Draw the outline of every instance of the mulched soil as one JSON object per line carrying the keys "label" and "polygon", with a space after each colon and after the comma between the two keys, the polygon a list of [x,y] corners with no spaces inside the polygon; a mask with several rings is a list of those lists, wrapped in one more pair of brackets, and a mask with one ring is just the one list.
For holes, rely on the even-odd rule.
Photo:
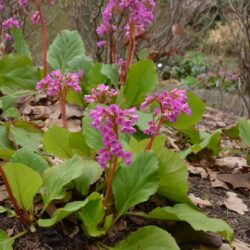
{"label": "mulched soil", "polygon": [[[80,250],[84,249],[89,250],[93,250],[98,249],[95,245],[97,241],[103,244],[110,246],[123,239],[130,233],[145,225],[150,223],[142,219],[133,217],[127,218],[126,217],[118,221],[115,227],[109,231],[107,235],[98,239],[90,239],[86,237],[78,226],[69,221],[65,220],[53,227],[48,229],[42,228],[34,233],[30,233],[17,240],[14,245],[14,250],[74,250]],[[209,179],[203,179],[198,175],[190,174],[189,179],[190,192],[196,196],[203,199],[208,199],[212,204],[212,206],[206,206],[202,209],[212,217],[215,217],[223,219],[229,223],[235,231],[236,238],[246,243],[250,243],[250,211],[242,215],[236,213],[229,210],[224,206],[218,205],[218,201],[222,200],[225,196],[226,191],[232,191],[237,193],[250,210],[250,197],[249,193],[242,190],[236,190],[231,187],[228,187],[232,190],[226,190],[222,188],[212,188]],[[210,132],[216,129],[225,127],[234,124],[238,118],[221,112],[213,109],[208,109],[202,120],[198,125],[199,129]],[[0,215],[0,224],[2,229],[14,234],[23,230],[23,226],[14,218],[8,218],[3,215]],[[150,203],[145,203],[136,208],[137,210],[150,211],[152,207]],[[197,158],[194,166],[204,165],[203,159]],[[223,137],[222,142],[223,145],[235,145],[228,142],[229,138]],[[187,250],[192,249],[189,244],[184,244],[181,248]],[[160,223],[157,223],[158,226],[166,227]],[[207,162],[214,161],[208,157]],[[1,201],[0,205],[4,205]],[[232,148],[232,155],[234,151]],[[0,185],[2,184],[0,178]]]}

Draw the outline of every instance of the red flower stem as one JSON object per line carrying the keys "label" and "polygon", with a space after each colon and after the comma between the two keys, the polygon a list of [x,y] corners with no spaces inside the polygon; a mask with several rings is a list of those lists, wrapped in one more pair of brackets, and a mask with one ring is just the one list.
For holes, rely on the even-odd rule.
{"label": "red flower stem", "polygon": [[156,133],[153,135],[152,136],[149,142],[145,148],[144,152],[145,151],[151,150],[153,143],[155,139],[158,134],[161,127],[164,121],[164,120],[163,116],[161,116],[158,122],[156,130]]}
{"label": "red flower stem", "polygon": [[66,94],[65,90],[62,89],[60,92],[59,99],[61,113],[62,119],[62,124],[65,129],[67,129],[67,123],[66,108]]}
{"label": "red flower stem", "polygon": [[103,203],[104,209],[107,209],[107,205],[111,189],[112,181],[116,168],[117,162],[117,157],[115,157],[114,156],[113,165],[111,161],[110,166],[108,174],[107,185],[105,193],[105,195]]}
{"label": "red flower stem", "polygon": [[39,4],[38,0],[34,0],[34,2],[36,6],[37,10],[39,14],[40,19],[42,28],[43,40],[43,54],[44,58],[43,56],[44,72],[44,77],[47,76],[48,72],[47,54],[47,38],[46,27],[44,21],[43,15],[40,7],[40,2]]}
{"label": "red flower stem", "polygon": [[0,175],[1,175],[5,186],[10,199],[14,208],[22,223],[27,226],[30,226],[31,224],[28,214],[27,214],[21,210],[17,204],[16,200],[11,190],[10,186],[3,170],[2,166],[0,164]]}
{"label": "red flower stem", "polygon": [[135,29],[133,24],[131,24],[130,27],[130,34],[128,48],[128,55],[126,63],[125,69],[120,78],[121,78],[121,83],[124,84],[127,78],[129,68],[133,61],[133,57],[135,52],[136,45],[135,47]]}

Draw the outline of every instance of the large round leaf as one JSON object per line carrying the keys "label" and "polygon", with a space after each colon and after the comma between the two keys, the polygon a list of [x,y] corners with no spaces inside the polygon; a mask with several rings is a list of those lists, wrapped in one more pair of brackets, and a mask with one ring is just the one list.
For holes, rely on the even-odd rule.
{"label": "large round leaf", "polygon": [[192,228],[198,231],[201,230],[207,232],[212,232],[221,234],[222,236],[230,242],[232,242],[234,236],[232,228],[224,221],[220,219],[210,218],[201,212],[198,211],[194,208],[186,204],[177,204],[173,207],[167,207],[157,208],[150,212],[147,217],[151,219],[167,220],[178,221],[184,221],[190,224]]}
{"label": "large round leaf", "polygon": [[40,175],[35,171],[28,167],[22,164],[18,163],[9,163],[5,165],[4,165],[3,169],[9,184],[12,192],[17,202],[22,209],[28,212],[32,212],[33,210],[33,199],[36,194],[39,190],[42,185],[42,179]]}
{"label": "large round leaf", "polygon": [[113,179],[112,187],[115,203],[116,208],[118,212],[118,217],[126,213],[128,209],[140,203],[148,200],[148,198],[156,192],[158,188],[158,176],[157,172],[158,166],[158,161],[152,152],[140,152],[142,153],[135,154],[132,163],[129,167],[124,165],[117,170]]}
{"label": "large round leaf", "polygon": [[133,233],[126,239],[117,244],[114,248],[110,249],[117,250],[140,250],[138,249],[145,250],[178,250],[180,249],[172,236],[167,232],[155,226],[147,226]]}
{"label": "large round leaf", "polygon": [[51,67],[54,71],[56,69],[60,69],[63,71],[67,71],[71,69],[75,62],[78,62],[80,56],[81,57],[85,56],[85,53],[84,44],[81,38],[81,37],[77,31],[64,30],[59,34],[57,36],[50,47],[48,53],[48,62]]}

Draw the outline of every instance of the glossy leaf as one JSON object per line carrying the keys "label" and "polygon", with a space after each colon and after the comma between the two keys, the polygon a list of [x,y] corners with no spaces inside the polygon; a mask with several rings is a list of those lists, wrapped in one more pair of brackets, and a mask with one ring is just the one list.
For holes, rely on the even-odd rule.
{"label": "glossy leaf", "polygon": [[4,231],[0,229],[0,249],[3,250],[11,250],[13,249],[12,245],[14,244],[14,239],[13,239],[9,237],[8,236],[5,231]]}
{"label": "glossy leaf", "polygon": [[35,171],[21,163],[8,163],[4,165],[3,169],[9,184],[11,188],[11,190],[17,202],[22,209],[28,212],[32,212],[33,210],[33,201],[34,197],[39,190],[42,185],[42,179],[40,175]]}
{"label": "glossy leaf", "polygon": [[69,146],[69,141],[70,133],[68,130],[61,127],[53,127],[44,133],[43,140],[43,147],[46,152],[51,153],[63,159],[67,159],[72,157],[73,153],[70,147]]}
{"label": "glossy leaf", "polygon": [[150,196],[157,192],[158,186],[158,176],[157,172],[158,168],[158,161],[156,157],[150,152],[143,152],[134,155],[132,164],[129,167],[125,165],[121,166],[117,171],[114,176],[112,184],[112,190],[115,202],[116,209],[118,213],[118,217],[125,214],[128,209],[140,203],[148,200]]}
{"label": "glossy leaf", "polygon": [[48,169],[47,170],[43,172],[43,178],[42,197],[44,201],[45,205],[45,207],[48,206],[51,201],[55,199],[61,198],[65,194],[65,190],[64,188],[67,184],[81,176],[84,170],[81,157],[77,156],[74,156],[74,157],[61,164]]}
{"label": "glossy leaf", "polygon": [[89,112],[87,111],[85,112],[85,116],[83,119],[83,125],[82,132],[85,138],[86,142],[89,147],[93,149],[97,152],[99,150],[103,147],[102,136],[99,131],[98,131],[94,128],[91,125],[92,120],[89,116]]}
{"label": "glossy leaf", "polygon": [[76,212],[85,206],[88,202],[88,198],[83,201],[77,201],[71,202],[66,204],[65,207],[57,209],[54,213],[51,219],[39,219],[38,221],[38,225],[41,227],[48,227],[52,226],[65,218],[70,215]]}
{"label": "glossy leaf", "polygon": [[42,132],[38,129],[34,128],[32,124],[27,123],[23,122],[25,123],[17,123],[10,127],[10,133],[12,137],[15,144],[24,147],[26,147],[32,150],[37,150],[39,147],[41,143]]}
{"label": "glossy leaf", "polygon": [[18,150],[11,156],[10,162],[15,163],[21,163],[31,168],[39,173],[41,173],[47,169],[49,168],[49,166],[47,162],[44,158],[37,154],[33,152],[33,151],[26,147],[23,148]]}
{"label": "glossy leaf", "polygon": [[66,72],[72,69],[72,65],[74,64],[79,57],[85,56],[85,53],[84,44],[81,38],[81,37],[77,31],[64,30],[60,33],[59,33],[53,42],[49,49],[48,54],[48,62],[51,67],[54,71],[56,69],[60,69],[64,72]]}
{"label": "glossy leaf", "polygon": [[102,174],[102,170],[98,163],[95,161],[94,160],[82,159],[82,163],[83,171],[81,176],[74,180],[74,183],[78,192],[85,196],[87,195],[89,191],[90,185],[94,183],[100,178]]}
{"label": "glossy leaf", "polygon": [[250,147],[250,121],[246,120],[241,120],[239,123],[239,128],[240,136],[244,143],[249,147]]}
{"label": "glossy leaf", "polygon": [[103,197],[98,193],[93,193],[92,195],[88,197],[88,202],[78,213],[78,217],[83,221],[82,226],[85,232],[90,236],[94,237],[98,237],[104,234],[106,230],[98,228],[98,226],[102,221],[104,217],[105,213],[105,211],[103,205]]}
{"label": "glossy leaf", "polygon": [[195,144],[189,148],[181,152],[180,153],[181,157],[184,158],[188,156],[188,155],[192,153],[196,154],[206,148],[209,149],[216,155],[220,152],[220,147],[221,133],[221,129],[217,130],[212,134],[209,134],[205,132],[201,133],[200,132],[202,141],[200,143],[196,144]]}
{"label": "glossy leaf", "polygon": [[130,67],[128,74],[128,77],[123,89],[122,90],[122,95],[124,99],[125,107],[129,107],[140,104],[144,99],[146,95],[150,93],[155,87],[158,81],[158,76],[155,64],[151,61],[149,60],[145,60],[134,64]]}
{"label": "glossy leaf", "polygon": [[5,56],[0,60],[0,88],[4,87],[2,86],[7,86],[8,88],[21,89],[25,89],[34,90],[37,82],[39,81],[40,77],[40,73],[37,69],[33,68],[33,66],[30,58],[24,55],[12,54]]}
{"label": "glossy leaf", "polygon": [[[184,202],[192,204],[187,194],[188,190],[188,171],[186,166],[184,162],[178,154],[166,148],[165,147],[165,143],[166,139],[165,136],[157,136],[153,144],[152,150],[157,157],[159,161],[158,176],[159,174],[159,186],[158,193],[163,196],[173,201],[180,202]],[[130,145],[132,152],[139,152],[144,150],[149,141],[149,139],[138,142],[134,139],[132,139]]]}
{"label": "glossy leaf", "polygon": [[186,222],[190,224],[194,230],[201,231],[218,233],[224,237],[224,238],[230,242],[232,242],[234,236],[232,228],[224,221],[220,219],[210,218],[203,213],[198,211],[194,208],[193,208],[186,204],[177,204],[173,207],[167,207],[157,208],[150,212],[147,217],[151,219],[165,220],[170,221],[182,221]]}
{"label": "glossy leaf", "polygon": [[8,137],[8,132],[9,132],[8,128],[4,126],[0,126],[0,149],[11,149],[12,147],[11,143]]}
{"label": "glossy leaf", "polygon": [[113,248],[110,249],[115,250],[137,250],[141,249],[146,250],[180,250],[180,249],[172,236],[167,232],[162,229],[155,226],[146,226],[133,233],[132,233],[124,240],[119,243]]}

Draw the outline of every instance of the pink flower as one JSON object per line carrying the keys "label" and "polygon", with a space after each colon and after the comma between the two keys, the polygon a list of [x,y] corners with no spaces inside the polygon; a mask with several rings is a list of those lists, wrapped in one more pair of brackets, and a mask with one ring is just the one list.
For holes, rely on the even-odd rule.
{"label": "pink flower", "polygon": [[19,21],[12,18],[10,18],[6,20],[2,23],[2,26],[3,30],[7,30],[12,27],[16,28],[17,30],[20,26]]}
{"label": "pink flower", "polygon": [[[186,115],[191,115],[192,113],[188,106],[187,99],[186,90],[181,90],[175,89],[170,92],[166,91],[162,93],[158,93],[152,96],[148,96],[146,97],[144,102],[141,104],[141,108],[144,109],[152,103],[154,102],[158,103],[160,108],[156,108],[154,109],[153,118],[157,117],[160,114],[164,119],[165,120],[172,122],[176,122],[176,121],[178,117],[182,112],[188,114]],[[148,122],[149,127],[145,130],[144,131],[145,134],[150,135],[148,134],[155,135],[157,130],[156,121],[153,120]]]}
{"label": "pink flower", "polygon": [[39,82],[37,83],[36,90],[38,90],[45,89],[48,96],[54,96],[58,95],[61,90],[62,89],[66,90],[66,91],[71,89],[72,90],[77,92],[81,92],[81,88],[80,86],[79,79],[81,75],[81,72],[73,73],[68,73],[65,75],[62,74],[60,70],[56,70],[52,72]]}
{"label": "pink flower", "polygon": [[103,169],[107,166],[107,162],[112,159],[112,157],[122,158],[128,166],[131,162],[131,156],[132,156],[130,152],[125,152],[119,140],[119,133],[125,133],[132,134],[137,131],[133,127],[135,123],[138,119],[138,115],[135,115],[136,109],[134,108],[123,110],[117,105],[113,104],[107,107],[100,106],[96,106],[95,110],[90,110],[90,116],[93,120],[92,125],[95,129],[100,131],[102,135],[103,139],[103,143],[104,147],[100,150],[98,152],[97,160]]}
{"label": "pink flower", "polygon": [[0,0],[0,12],[4,10],[5,6],[4,8],[4,4],[2,0]]}
{"label": "pink flower", "polygon": [[40,21],[40,16],[38,11],[35,11],[30,18],[31,23],[34,25],[39,25],[41,20]]}
{"label": "pink flower", "polygon": [[118,92],[114,89],[110,87],[103,84],[99,84],[96,89],[92,89],[91,91],[91,95],[85,95],[84,97],[86,101],[86,102],[91,103],[95,103],[93,102],[107,104],[112,100],[112,98],[118,95]]}
{"label": "pink flower", "polygon": [[100,41],[98,42],[97,43],[97,47],[100,48],[104,47],[106,45],[106,41]]}

